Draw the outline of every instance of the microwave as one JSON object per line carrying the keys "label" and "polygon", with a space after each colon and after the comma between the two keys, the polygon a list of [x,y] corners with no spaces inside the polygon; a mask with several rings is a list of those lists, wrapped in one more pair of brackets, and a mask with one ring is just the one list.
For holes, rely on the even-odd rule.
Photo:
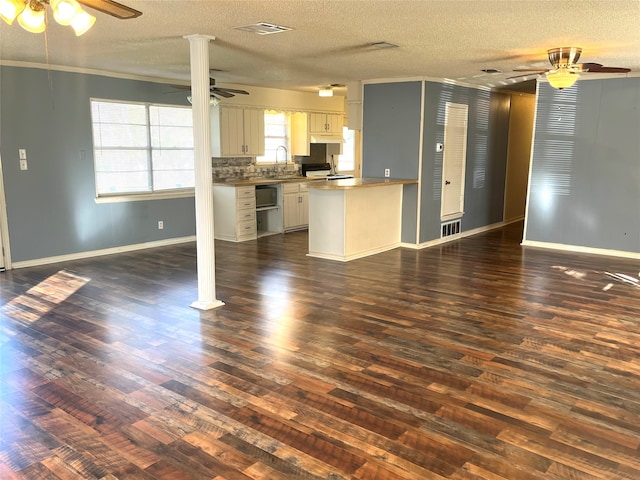
{"label": "microwave", "polygon": [[276,186],[260,185],[255,187],[256,208],[260,208],[267,207],[276,206],[278,202],[278,187]]}

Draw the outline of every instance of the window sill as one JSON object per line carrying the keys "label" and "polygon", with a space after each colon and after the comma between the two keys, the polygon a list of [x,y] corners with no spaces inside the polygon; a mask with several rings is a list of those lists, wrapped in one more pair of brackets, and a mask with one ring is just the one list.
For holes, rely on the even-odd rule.
{"label": "window sill", "polygon": [[108,203],[118,203],[140,201],[145,201],[167,199],[172,199],[194,197],[195,195],[194,188],[170,192],[159,192],[135,194],[109,195],[100,196],[95,198],[95,203],[99,204]]}

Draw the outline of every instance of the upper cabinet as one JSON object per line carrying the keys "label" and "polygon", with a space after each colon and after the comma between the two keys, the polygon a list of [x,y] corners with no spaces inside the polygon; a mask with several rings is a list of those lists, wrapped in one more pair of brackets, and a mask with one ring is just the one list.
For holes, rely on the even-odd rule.
{"label": "upper cabinet", "polygon": [[311,134],[326,135],[342,135],[342,131],[344,123],[343,115],[339,114],[325,113],[309,113],[309,131]]}
{"label": "upper cabinet", "polygon": [[309,124],[309,114],[306,112],[296,112],[291,114],[291,136],[290,140],[291,148],[291,155],[306,156],[310,155]]}
{"label": "upper cabinet", "polygon": [[243,108],[223,106],[218,106],[211,107],[211,141],[212,155],[216,157],[231,156],[259,156],[264,155],[265,142],[264,135],[264,110],[255,108]]}

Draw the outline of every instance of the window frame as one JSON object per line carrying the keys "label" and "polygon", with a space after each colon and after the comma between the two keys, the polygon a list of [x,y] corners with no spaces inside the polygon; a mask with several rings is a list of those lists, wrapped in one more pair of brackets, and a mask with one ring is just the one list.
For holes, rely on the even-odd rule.
{"label": "window frame", "polygon": [[264,131],[265,155],[267,151],[266,147],[268,138],[283,138],[281,137],[271,137],[267,135],[267,115],[285,115],[285,127],[284,146],[286,147],[285,160],[284,162],[276,161],[277,155],[277,149],[275,154],[275,158],[267,160],[258,160],[262,157],[266,157],[266,155],[255,157],[255,166],[270,166],[282,164],[286,165],[289,164],[292,157],[289,153],[291,149],[291,112],[285,110],[265,109],[263,114],[264,116],[265,133]]}
{"label": "window frame", "polygon": [[[193,174],[194,186],[170,188],[154,190],[153,178],[154,174],[153,161],[153,153],[164,149],[153,146],[152,137],[152,128],[159,126],[151,124],[151,107],[184,109],[191,110],[190,106],[185,105],[165,104],[153,102],[140,102],[124,100],[98,98],[90,97],[90,109],[92,136],[93,167],[94,173],[95,203],[112,203],[158,199],[194,197],[195,193],[195,145],[191,149],[193,156]],[[137,191],[107,192],[99,193],[98,188],[98,173],[96,162],[96,152],[102,148],[96,148],[95,139],[95,130],[99,122],[95,122],[93,116],[93,103],[109,103],[125,105],[137,105],[144,106],[145,114],[146,146],[138,149],[146,151],[146,172],[148,179],[148,184],[151,189],[147,191]],[[169,147],[163,150],[190,150],[187,148]],[[117,146],[112,149],[117,150]]]}

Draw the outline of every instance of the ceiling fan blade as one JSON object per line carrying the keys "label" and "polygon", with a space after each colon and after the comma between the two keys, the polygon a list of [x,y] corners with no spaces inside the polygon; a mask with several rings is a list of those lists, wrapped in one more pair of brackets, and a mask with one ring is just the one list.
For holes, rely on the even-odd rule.
{"label": "ceiling fan blade", "polygon": [[211,90],[211,94],[216,96],[220,96],[226,98],[230,98],[234,97],[234,94],[220,89],[218,88],[212,88]]}
{"label": "ceiling fan blade", "polygon": [[249,95],[249,92],[248,92],[244,90],[235,89],[219,87],[215,87],[220,91],[221,90],[227,92],[233,93],[236,94]]}
{"label": "ceiling fan blade", "polygon": [[531,71],[531,73],[524,74],[515,76],[507,77],[507,80],[512,79],[520,78],[524,77],[528,77],[534,75],[540,75],[546,72],[537,70],[535,71]]}
{"label": "ceiling fan blade", "polygon": [[139,17],[143,13],[139,11],[111,0],[78,0],[78,2],[88,7],[107,14],[119,19],[127,19]]}
{"label": "ceiling fan blade", "polygon": [[589,67],[585,69],[583,65],[582,70],[586,72],[597,73],[627,73],[632,70],[628,68],[618,67],[608,67],[596,64],[594,64],[598,67]]}
{"label": "ceiling fan blade", "polygon": [[531,69],[523,68],[518,68],[520,69],[515,69],[512,71],[521,72],[535,72],[544,73],[550,70],[550,69],[530,68]]}
{"label": "ceiling fan blade", "polygon": [[579,66],[582,71],[594,71],[598,69],[603,67],[603,65],[598,63],[582,63],[577,65]]}

